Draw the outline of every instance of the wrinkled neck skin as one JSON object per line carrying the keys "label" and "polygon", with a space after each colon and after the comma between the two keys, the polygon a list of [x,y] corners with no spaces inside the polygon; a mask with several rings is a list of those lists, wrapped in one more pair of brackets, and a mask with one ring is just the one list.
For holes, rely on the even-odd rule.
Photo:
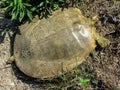
{"label": "wrinkled neck skin", "polygon": [[98,18],[99,17],[95,16],[91,19],[87,19],[89,20],[89,24],[91,29],[89,30],[91,30],[91,34],[94,39],[97,43],[95,44],[97,44],[103,48],[109,45],[110,43],[110,41],[102,36],[98,35],[100,34],[96,32],[96,28],[94,27],[96,22],[98,21]]}

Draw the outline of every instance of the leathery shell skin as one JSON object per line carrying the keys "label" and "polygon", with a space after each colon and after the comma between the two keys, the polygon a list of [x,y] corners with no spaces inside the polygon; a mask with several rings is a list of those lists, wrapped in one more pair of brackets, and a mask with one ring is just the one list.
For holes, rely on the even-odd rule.
{"label": "leathery shell skin", "polygon": [[92,32],[94,32],[94,26],[92,29],[92,27],[89,20],[82,15],[80,10],[76,8],[71,8],[67,9],[62,10],[64,11],[59,10],[55,11],[49,18],[45,19],[46,18],[39,20],[38,18],[34,18],[34,20],[30,23],[25,23],[24,25],[20,26],[21,35],[16,35],[14,47],[14,53],[16,65],[17,65],[19,69],[27,75],[33,77],[42,79],[46,79],[52,78],[63,73],[71,70],[76,67],[76,62],[78,65],[83,62],[85,57],[88,56],[91,51],[95,48],[96,44]]}

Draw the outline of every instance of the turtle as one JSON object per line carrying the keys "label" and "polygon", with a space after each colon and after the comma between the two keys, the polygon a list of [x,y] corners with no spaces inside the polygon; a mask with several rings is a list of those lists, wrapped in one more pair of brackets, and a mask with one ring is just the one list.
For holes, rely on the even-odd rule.
{"label": "turtle", "polygon": [[31,23],[27,22],[19,27],[20,29],[20,34],[17,34],[15,38],[14,47],[14,54],[15,55],[11,56],[11,59],[15,58],[15,62],[18,68],[25,74],[31,77],[35,78],[44,79],[48,79],[56,77],[75,68],[77,62],[77,65],[81,64],[90,53],[94,50],[97,45],[104,47],[108,46],[111,42],[109,40],[99,35],[96,31],[95,24],[99,17],[95,16],[91,18],[86,18],[82,13],[80,9],[70,7],[72,8],[66,8],[62,10],[60,9],[53,12],[48,18],[44,18],[40,19],[36,16]]}

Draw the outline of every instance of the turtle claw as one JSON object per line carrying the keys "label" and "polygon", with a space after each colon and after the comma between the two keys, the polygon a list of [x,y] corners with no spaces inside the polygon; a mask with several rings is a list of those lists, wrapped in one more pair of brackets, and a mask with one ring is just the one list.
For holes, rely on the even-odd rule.
{"label": "turtle claw", "polygon": [[7,64],[10,64],[14,62],[15,60],[14,56],[12,56],[8,59]]}

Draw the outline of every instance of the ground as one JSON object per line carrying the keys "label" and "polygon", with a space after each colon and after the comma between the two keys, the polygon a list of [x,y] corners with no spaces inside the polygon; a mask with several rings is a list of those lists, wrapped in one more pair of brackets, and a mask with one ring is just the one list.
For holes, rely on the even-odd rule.
{"label": "ground", "polygon": [[[91,78],[90,85],[88,86],[88,90],[120,90],[120,1],[118,0],[83,0],[85,1],[81,3],[77,6],[82,10],[83,15],[86,17],[91,17],[95,15],[98,15],[99,19],[97,23],[96,24],[96,31],[100,33],[100,35],[104,36],[105,37],[111,41],[111,44],[105,48],[101,48],[98,46],[95,51],[96,51],[95,55],[98,59],[93,58],[93,54],[86,59],[87,60],[80,65],[79,64],[79,69],[88,73],[90,75],[86,75],[90,78]],[[55,80],[51,81],[44,80],[44,81],[36,79],[31,78],[25,75],[21,72],[18,69],[13,62],[13,64],[6,64],[7,61],[10,55],[9,51],[10,47],[8,35],[6,35],[6,38],[5,38],[3,43],[0,44],[0,90],[61,90],[61,88],[69,90],[81,90],[81,88],[82,87],[78,86],[77,81],[72,83],[69,83],[69,79],[64,82],[60,80],[57,81],[61,81],[61,83],[57,83]],[[69,77],[73,74],[69,73],[66,75]],[[61,84],[66,84],[64,85],[59,85]]]}

